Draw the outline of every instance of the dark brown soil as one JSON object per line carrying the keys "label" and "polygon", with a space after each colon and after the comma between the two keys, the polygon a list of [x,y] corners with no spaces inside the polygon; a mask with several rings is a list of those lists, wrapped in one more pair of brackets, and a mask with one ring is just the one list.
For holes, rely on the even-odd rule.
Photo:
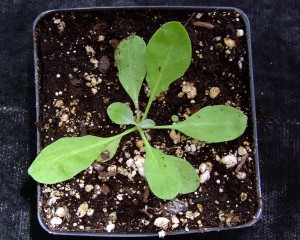
{"label": "dark brown soil", "polygon": [[[165,232],[172,231],[172,215],[179,219],[179,225],[175,230],[186,230],[236,226],[252,221],[255,217],[258,206],[256,183],[253,130],[250,100],[248,55],[245,23],[237,12],[220,10],[212,11],[171,11],[149,10],[56,12],[48,14],[38,22],[35,32],[37,50],[40,86],[39,97],[40,114],[38,124],[42,147],[64,136],[79,136],[87,134],[99,136],[112,136],[125,130],[110,122],[105,109],[113,102],[127,102],[133,105],[129,97],[118,82],[117,70],[114,64],[114,50],[118,42],[129,35],[136,34],[142,37],[147,42],[153,33],[164,23],[170,21],[178,21],[185,24],[193,45],[193,57],[192,64],[183,77],[172,84],[167,92],[153,103],[148,116],[159,125],[172,123],[171,116],[176,114],[182,121],[185,114],[190,115],[206,105],[226,104],[237,107],[246,113],[249,119],[249,125],[245,133],[239,138],[230,142],[215,144],[205,144],[186,138],[175,145],[166,130],[152,130],[148,132],[153,146],[159,146],[167,154],[176,155],[176,149],[182,149],[184,159],[189,161],[198,169],[201,163],[209,162],[207,166],[211,165],[210,178],[194,193],[178,196],[188,207],[176,214],[171,214],[169,205],[173,201],[162,201],[153,196],[151,192],[147,196],[148,188],[144,178],[137,173],[132,179],[119,173],[122,168],[132,173],[132,168],[127,167],[126,161],[138,155],[144,156],[144,152],[135,145],[140,138],[136,132],[124,137],[115,157],[105,164],[97,165],[79,174],[73,179],[59,184],[42,186],[39,208],[42,219],[49,228],[56,231],[107,232],[107,226],[116,226],[111,232],[157,232],[162,230],[154,225],[155,218],[166,217],[171,221]],[[243,157],[238,155],[237,150],[241,146],[247,149],[246,160],[239,171],[246,174],[246,179],[238,179],[236,172],[237,165],[229,169],[217,160],[229,154],[237,155],[239,162]],[[183,82],[195,84],[197,95],[192,101],[185,96],[178,98]],[[110,64],[109,68],[104,70],[100,62],[100,70],[91,63],[91,58],[100,61],[102,56],[108,57]],[[62,224],[51,224],[59,207],[63,207],[66,215],[60,217]],[[140,103],[141,109],[145,108],[147,101],[145,82],[141,92]],[[221,93],[213,100],[208,93],[211,87],[218,87]],[[214,28],[194,26],[193,21],[207,22],[213,24]],[[223,42],[226,37],[235,41],[236,46],[230,50]],[[81,217],[77,209],[81,206],[89,209],[87,214]],[[244,29],[245,35],[237,37],[237,29]],[[196,146],[197,150],[192,152],[191,145]],[[92,191],[87,191],[89,185],[93,186]],[[241,70],[238,66],[243,58]]]}

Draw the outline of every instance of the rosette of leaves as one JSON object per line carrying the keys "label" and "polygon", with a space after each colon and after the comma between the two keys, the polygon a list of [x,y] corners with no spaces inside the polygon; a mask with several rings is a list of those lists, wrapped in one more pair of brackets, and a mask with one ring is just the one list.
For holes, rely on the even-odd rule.
{"label": "rosette of leaves", "polygon": [[[171,83],[183,76],[191,62],[191,43],[187,32],[180,22],[168,22],[161,26],[154,34],[146,45],[143,39],[135,35],[122,40],[115,51],[115,59],[119,74],[119,81],[132,100],[135,108],[136,117],[128,105],[118,102],[113,103],[107,108],[107,113],[112,122],[122,125],[132,125],[133,127],[118,135],[104,138],[95,136],[71,137],[64,137],[45,147],[39,154],[28,170],[29,174],[39,183],[52,184],[70,179],[87,168],[95,161],[107,161],[114,157],[123,136],[138,130],[145,145],[145,151],[146,155],[144,165],[145,177],[153,194],[162,199],[173,199],[179,194],[185,194],[197,190],[200,184],[199,177],[194,168],[188,161],[174,156],[167,155],[162,151],[151,146],[144,133],[144,129],[175,129],[192,138],[210,143],[229,141],[238,137],[245,131],[247,124],[247,118],[241,111],[229,106],[222,105],[208,106],[203,108],[185,120],[172,125],[156,126],[154,119],[148,119],[147,115],[153,101],[158,94],[168,89]],[[150,87],[150,95],[147,106],[143,114],[139,108],[139,95],[144,79]]]}

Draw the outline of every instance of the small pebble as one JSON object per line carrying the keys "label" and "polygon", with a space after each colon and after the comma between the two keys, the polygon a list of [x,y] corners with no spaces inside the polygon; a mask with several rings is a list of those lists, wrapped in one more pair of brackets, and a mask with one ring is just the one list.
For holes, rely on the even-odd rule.
{"label": "small pebble", "polygon": [[51,225],[58,225],[62,224],[62,219],[59,217],[53,217],[50,222]]}
{"label": "small pebble", "polygon": [[106,36],[100,35],[98,38],[98,40],[99,42],[104,41],[105,37]]}
{"label": "small pebble", "polygon": [[209,94],[210,98],[214,99],[215,98],[220,94],[220,89],[217,87],[213,87],[209,90]]}
{"label": "small pebble", "polygon": [[176,144],[180,142],[180,133],[176,133],[175,130],[172,130],[169,135],[171,139],[172,139],[174,144]]}
{"label": "small pebble", "polygon": [[144,169],[144,163],[145,159],[142,156],[138,155],[134,157],[134,163],[137,168],[138,173],[142,176],[144,177],[145,176]]}
{"label": "small pebble", "polygon": [[177,96],[179,97],[177,98],[182,98],[183,97],[185,93],[181,92],[179,92]]}
{"label": "small pebble", "polygon": [[216,36],[214,40],[218,42],[219,41],[221,41],[221,36],[218,36],[217,38]]}
{"label": "small pebble", "polygon": [[240,198],[242,202],[246,200],[247,198],[247,193],[243,192],[242,192],[240,196]]}
{"label": "small pebble", "polygon": [[91,80],[91,84],[93,87],[97,85],[97,80],[94,76]]}
{"label": "small pebble", "polygon": [[158,234],[159,238],[164,238],[166,236],[166,232],[163,230],[159,231]]}
{"label": "small pebble", "polygon": [[226,156],[225,156],[222,158],[220,160],[221,163],[226,165],[226,168],[231,168],[235,166],[236,164],[237,166],[237,157],[231,154],[230,154]]}
{"label": "small pebble", "polygon": [[146,226],[148,226],[150,223],[151,222],[145,219],[141,219],[142,224]]}
{"label": "small pebble", "polygon": [[87,216],[92,216],[94,213],[94,209],[88,209],[87,214]]}
{"label": "small pebble", "polygon": [[95,194],[99,195],[100,193],[101,195],[101,188],[97,183],[94,187],[94,190]]}
{"label": "small pebble", "polygon": [[124,200],[123,199],[123,194],[119,194],[115,197],[120,201]]}
{"label": "small pebble", "polygon": [[191,144],[190,146],[191,152],[196,152],[197,148],[196,148],[195,144]]}
{"label": "small pebble", "polygon": [[207,167],[206,164],[207,163],[201,163],[199,167],[200,172],[203,173],[205,172]]}
{"label": "small pebble", "polygon": [[246,179],[246,173],[244,172],[238,172],[236,175],[236,176],[239,180],[243,180]]}
{"label": "small pebble", "polygon": [[127,167],[130,167],[128,168],[132,167],[133,163],[134,165],[134,160],[131,158],[129,158],[126,162]]}
{"label": "small pebble", "polygon": [[86,47],[85,45],[86,52],[92,56],[96,55],[95,54],[95,51],[94,50],[91,46],[87,45]]}
{"label": "small pebble", "polygon": [[96,95],[98,91],[96,88],[92,88],[91,91],[94,95]]}
{"label": "small pebble", "polygon": [[109,221],[109,223],[106,227],[106,231],[109,232],[113,231],[115,228],[115,224],[113,224],[113,223]]}
{"label": "small pebble", "polygon": [[66,213],[64,207],[60,207],[56,210],[55,214],[57,214],[55,215],[61,218],[65,217]]}
{"label": "small pebble", "polygon": [[64,104],[62,100],[59,99],[55,101],[54,106],[58,108],[61,108],[63,105]]}
{"label": "small pebble", "polygon": [[61,19],[54,19],[54,24],[59,24],[61,21]]}
{"label": "small pebble", "polygon": [[85,202],[81,204],[78,209],[76,213],[76,215],[80,218],[81,218],[86,215],[88,208],[88,204],[89,203]]}
{"label": "small pebble", "polygon": [[197,204],[197,207],[200,213],[204,212],[203,211],[203,205],[201,204]]}
{"label": "small pebble", "polygon": [[197,13],[196,18],[196,19],[200,19],[203,15],[203,13]]}
{"label": "small pebble", "polygon": [[245,148],[242,146],[241,145],[238,149],[238,154],[241,156],[243,156],[247,154],[247,152],[246,148]]}
{"label": "small pebble", "polygon": [[168,228],[168,225],[170,221],[168,218],[163,217],[159,217],[155,219],[154,224],[156,226],[165,230]]}
{"label": "small pebble", "polygon": [[87,192],[91,192],[93,190],[94,186],[89,184],[85,186],[86,193]]}
{"label": "small pebble", "polygon": [[117,213],[115,212],[113,212],[109,214],[109,220],[114,223],[117,219]]}
{"label": "small pebble", "polygon": [[177,157],[181,157],[180,158],[183,156],[184,152],[181,148],[177,148],[175,153]]}
{"label": "small pebble", "polygon": [[107,170],[109,172],[116,172],[117,170],[117,166],[116,165],[112,165],[108,167]]}
{"label": "small pebble", "polygon": [[90,60],[90,64],[91,62],[94,66],[94,68],[97,68],[99,63],[99,62],[96,58],[92,57]]}
{"label": "small pebble", "polygon": [[68,122],[69,118],[70,117],[66,114],[63,114],[60,119],[62,123],[63,122]]}
{"label": "small pebble", "polygon": [[172,229],[174,229],[178,227],[180,222],[178,218],[174,215],[173,214],[171,219],[172,223]]}
{"label": "small pebble", "polygon": [[194,215],[192,211],[187,211],[185,215],[186,218],[188,219],[192,219],[193,220],[194,219]]}
{"label": "small pebble", "polygon": [[228,38],[224,38],[224,41],[225,45],[229,47],[229,48],[233,48],[236,47],[236,42],[232,39]]}
{"label": "small pebble", "polygon": [[136,147],[138,148],[142,148],[144,144],[143,141],[144,140],[140,140],[136,142]]}
{"label": "small pebble", "polygon": [[204,174],[203,172],[200,176],[200,183],[204,183],[210,179],[210,171],[206,170],[205,169]]}
{"label": "small pebble", "polygon": [[244,36],[244,30],[242,29],[237,29],[236,31],[236,35],[237,37],[241,37]]}
{"label": "small pebble", "polygon": [[197,223],[200,228],[204,227],[203,226],[203,225],[201,220],[198,220]]}
{"label": "small pebble", "polygon": [[129,159],[131,156],[129,152],[125,152],[125,154],[124,152],[125,158]]}
{"label": "small pebble", "polygon": [[190,99],[191,99],[195,98],[197,94],[197,90],[193,83],[188,82],[185,84],[183,84],[182,88],[182,92],[187,94],[187,98]]}
{"label": "small pebble", "polygon": [[241,70],[243,67],[242,61],[240,59],[238,62],[238,68]]}

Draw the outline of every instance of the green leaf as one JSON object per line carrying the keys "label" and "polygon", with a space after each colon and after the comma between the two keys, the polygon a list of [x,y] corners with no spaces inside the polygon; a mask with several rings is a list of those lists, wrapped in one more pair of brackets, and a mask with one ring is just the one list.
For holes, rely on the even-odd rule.
{"label": "green leaf", "polygon": [[193,166],[187,161],[176,157],[172,157],[173,164],[174,163],[177,167],[180,175],[181,183],[179,193],[184,194],[196,191],[198,188],[200,184],[200,180],[198,175]]}
{"label": "green leaf", "polygon": [[144,129],[149,128],[151,128],[155,126],[155,122],[153,120],[149,119],[146,119],[140,123],[140,127]]}
{"label": "green leaf", "polygon": [[118,102],[114,102],[116,103],[112,103],[107,109],[107,113],[110,118],[114,123],[122,125],[135,124],[133,113],[129,106],[126,105],[126,104]]}
{"label": "green leaf", "polygon": [[146,156],[144,166],[145,175],[150,188],[153,193],[158,197],[162,199],[172,199],[176,197],[180,190],[181,186],[181,181],[180,174],[178,170],[177,166],[173,161],[173,157],[166,155],[161,151],[150,146],[150,144],[145,143]]}
{"label": "green leaf", "polygon": [[174,122],[178,122],[179,121],[179,117],[176,115],[172,115],[171,120]]}
{"label": "green leaf", "polygon": [[41,151],[28,170],[28,173],[38,182],[48,184],[53,184],[70,179],[80,172],[88,168],[102,152],[108,149],[110,152],[110,158],[114,155],[118,147],[118,143],[122,137],[121,135],[113,136],[115,137],[104,138],[87,135],[82,137],[68,137],[62,138],[49,145]]}
{"label": "green leaf", "polygon": [[154,34],[151,38],[147,46],[146,52],[147,74],[146,79],[150,87],[151,94],[150,99],[152,100],[158,94],[168,89],[169,85],[174,81],[181,77],[185,72],[189,66],[191,61],[191,44],[190,39],[187,32],[181,23],[177,22],[168,22],[161,26]]}
{"label": "green leaf", "polygon": [[214,106],[209,106],[202,109],[195,113],[184,121],[167,127],[175,129],[195,139],[208,142],[220,142],[229,141],[237,138],[242,135],[245,130],[247,126],[247,116],[241,111],[235,108],[229,106],[222,105],[218,105]]}
{"label": "green leaf", "polygon": [[121,41],[117,48],[115,52],[115,59],[116,63],[119,73],[119,79],[123,87],[133,101],[136,108],[138,109],[138,98],[141,87],[146,74],[146,45],[143,39],[137,36],[131,36]]}

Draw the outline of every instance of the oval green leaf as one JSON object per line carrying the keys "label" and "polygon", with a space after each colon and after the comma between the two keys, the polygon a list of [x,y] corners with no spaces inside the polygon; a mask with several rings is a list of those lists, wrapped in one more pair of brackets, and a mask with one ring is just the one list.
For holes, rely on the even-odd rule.
{"label": "oval green leaf", "polygon": [[176,115],[172,115],[171,120],[174,122],[178,122],[179,121],[179,117]]}
{"label": "oval green leaf", "polygon": [[174,157],[169,156],[165,154],[161,151],[150,146],[150,144],[145,143],[146,156],[144,166],[145,176],[150,188],[154,195],[162,199],[167,199],[169,200],[175,198],[179,192],[181,188],[181,180],[179,172],[176,164],[172,161]]}
{"label": "oval green leaf", "polygon": [[143,39],[138,36],[131,36],[121,41],[117,48],[115,52],[115,59],[116,63],[119,73],[119,79],[123,87],[133,101],[136,108],[138,109],[138,98],[141,87],[146,74],[146,45]]}
{"label": "oval green leaf", "polygon": [[167,127],[178,130],[186,135],[198,140],[215,143],[220,142],[229,141],[237,138],[243,134],[247,126],[247,116],[241,111],[233,107],[222,105],[218,105],[214,106],[209,106],[202,109],[195,113],[184,121]]}
{"label": "oval green leaf", "polygon": [[113,103],[107,108],[107,113],[110,118],[114,123],[122,125],[126,125],[133,124],[135,123],[133,113],[129,106],[123,103],[117,102]]}
{"label": "oval green leaf", "polygon": [[153,120],[149,119],[146,119],[140,123],[140,127],[144,129],[151,128],[155,126],[155,122]]}
{"label": "oval green leaf", "polygon": [[176,157],[172,157],[172,161],[176,166],[178,169],[180,175],[181,183],[179,191],[180,194],[184,194],[196,191],[199,188],[200,184],[200,180],[198,175],[193,166],[187,161]]}
{"label": "oval green leaf", "polygon": [[119,144],[113,144],[112,148],[111,143],[119,142],[122,136],[117,136],[106,138],[104,138],[87,135],[82,137],[68,137],[62,138],[49,145],[41,151],[28,170],[28,172],[38,183],[52,184],[64,181],[70,179],[82,171],[88,168],[102,152],[106,150],[108,146],[112,157],[115,153]]}
{"label": "oval green leaf", "polygon": [[151,93],[150,100],[152,101],[156,95],[168,89],[169,85],[174,81],[181,77],[185,72],[189,66],[191,61],[191,44],[189,36],[186,30],[181,23],[177,22],[168,22],[161,26],[154,34],[147,45],[146,52],[147,73],[146,80],[149,84]]}

